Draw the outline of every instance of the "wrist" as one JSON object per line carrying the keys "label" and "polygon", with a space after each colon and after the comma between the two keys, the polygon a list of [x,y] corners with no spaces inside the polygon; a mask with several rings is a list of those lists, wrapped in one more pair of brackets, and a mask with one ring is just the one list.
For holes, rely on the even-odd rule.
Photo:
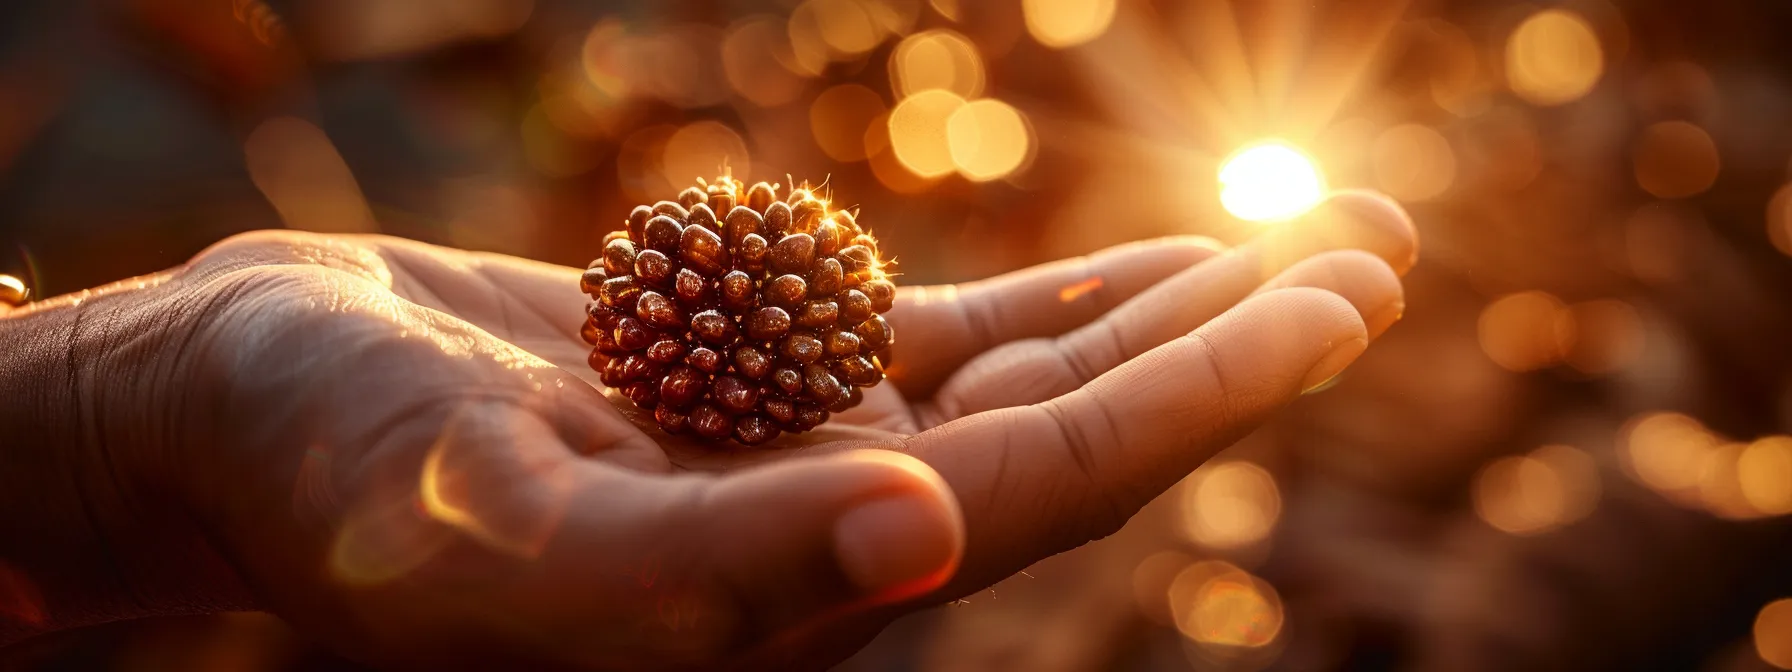
{"label": "wrist", "polygon": [[243,591],[228,564],[213,550],[185,510],[173,477],[183,442],[184,390],[180,370],[179,335],[185,328],[172,288],[157,286],[165,275],[130,285],[51,300],[0,317],[0,430],[0,458],[8,467],[0,472],[0,608],[0,632],[0,644],[51,631],[121,619],[205,612],[244,606]]}

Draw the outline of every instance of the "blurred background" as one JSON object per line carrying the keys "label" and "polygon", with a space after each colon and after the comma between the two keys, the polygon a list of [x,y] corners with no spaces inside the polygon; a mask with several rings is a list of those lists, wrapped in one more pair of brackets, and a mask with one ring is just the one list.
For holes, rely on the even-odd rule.
{"label": "blurred background", "polygon": [[[10,0],[0,5],[0,272],[27,278],[43,296],[172,266],[227,234],[261,228],[377,232],[582,266],[633,205],[663,199],[723,166],[745,180],[829,180],[838,204],[858,204],[909,283],[964,281],[1144,237],[1193,232],[1236,243],[1308,207],[1327,189],[1378,188],[1408,206],[1424,240],[1404,319],[1343,378],[1187,478],[1113,537],[1046,561],[978,595],[901,620],[843,670],[1792,669],[1792,386],[1792,46],[1792,4],[1776,1],[1144,0]],[[102,626],[0,649],[0,669],[353,670],[262,614],[229,615]]]}

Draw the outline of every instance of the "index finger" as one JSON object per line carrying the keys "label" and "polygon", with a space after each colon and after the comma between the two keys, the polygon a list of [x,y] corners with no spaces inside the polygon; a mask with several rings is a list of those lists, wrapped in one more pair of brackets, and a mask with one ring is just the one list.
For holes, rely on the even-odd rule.
{"label": "index finger", "polygon": [[1271,291],[1248,300],[1200,328],[1105,373],[1078,390],[1041,404],[1007,408],[968,416],[912,437],[905,448],[934,467],[958,495],[965,516],[967,543],[962,571],[952,586],[967,590],[999,579],[1037,560],[1114,532],[1144,504],[1306,390],[1331,377],[1365,349],[1367,336],[1362,320],[1346,300],[1322,289],[1294,288]]}

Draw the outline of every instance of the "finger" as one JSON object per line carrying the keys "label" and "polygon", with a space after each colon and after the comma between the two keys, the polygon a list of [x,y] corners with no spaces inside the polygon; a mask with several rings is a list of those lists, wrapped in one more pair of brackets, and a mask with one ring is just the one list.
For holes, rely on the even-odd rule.
{"label": "finger", "polygon": [[964,506],[968,546],[955,588],[966,588],[1001,578],[1035,560],[1113,532],[1145,503],[1306,390],[1332,377],[1365,349],[1367,333],[1355,309],[1340,296],[1314,288],[1291,288],[1271,291],[1250,299],[1193,332],[1119,366],[1077,390],[1044,403],[971,415],[912,437],[906,448],[940,472]]}
{"label": "finger", "polygon": [[[977,358],[952,377],[937,396],[935,406],[919,408],[925,427],[974,413],[1040,402],[1071,392],[1101,374],[1164,343],[1159,335],[1172,329],[1204,324],[1229,307],[1236,298],[1227,294],[1188,300],[1183,311],[1141,315],[1121,308],[1088,325],[1057,338],[1015,341]],[[1400,317],[1405,307],[1399,278],[1384,260],[1362,250],[1334,250],[1303,259],[1257,288],[1256,293],[1290,287],[1315,287],[1344,297],[1364,319],[1370,340],[1380,335]],[[1254,277],[1256,271],[1248,266],[1230,265],[1214,260],[1211,285],[1238,284],[1223,276],[1228,273]]]}
{"label": "finger", "polygon": [[1016,339],[1058,334],[1092,319],[1170,275],[1218,254],[1223,249],[1218,242],[1203,237],[1183,236],[1121,245],[1078,258],[1063,260],[968,284],[904,288],[899,291],[897,305],[887,316],[897,331],[889,375],[909,397],[929,396],[948,375],[973,356],[999,344]]}

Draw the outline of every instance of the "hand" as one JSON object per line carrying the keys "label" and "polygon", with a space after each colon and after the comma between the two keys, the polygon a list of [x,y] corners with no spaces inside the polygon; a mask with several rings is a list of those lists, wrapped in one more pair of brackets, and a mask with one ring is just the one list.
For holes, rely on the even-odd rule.
{"label": "hand", "polygon": [[666,436],[619,397],[600,391],[576,331],[587,299],[576,291],[578,270],[385,238],[262,233],[225,240],[181,269],[77,302],[51,300],[3,320],[112,307],[154,327],[137,336],[134,371],[158,405],[104,421],[93,433],[108,473],[121,474],[95,522],[133,592],[212,605],[248,599],[357,659],[407,665],[521,660],[550,667],[641,668],[824,666],[853,652],[897,614],[977,590],[1039,559],[1111,533],[1146,502],[1290,400],[1338,373],[1402,312],[1399,278],[1416,254],[1413,228],[1396,206],[1375,196],[1348,194],[1233,251],[1197,237],[1148,241],[961,286],[904,288],[888,318],[896,329],[888,383],[868,390],[864,404],[821,428],[750,450]]}

